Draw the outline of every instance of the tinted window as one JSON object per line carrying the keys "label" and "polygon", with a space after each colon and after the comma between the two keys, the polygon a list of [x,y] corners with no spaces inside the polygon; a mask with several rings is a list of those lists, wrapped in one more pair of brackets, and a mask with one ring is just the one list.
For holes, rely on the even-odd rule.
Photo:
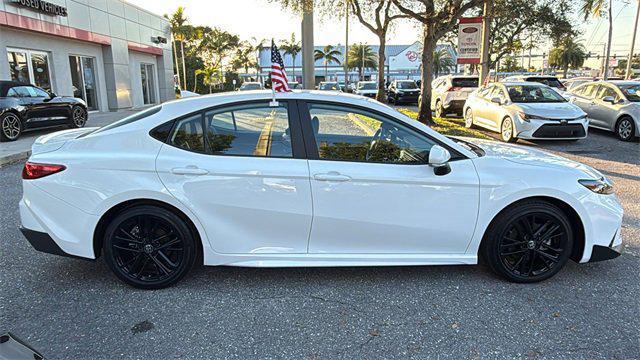
{"label": "tinted window", "polygon": [[204,152],[204,135],[202,127],[202,118],[201,114],[197,114],[177,121],[168,142],[172,145],[186,150],[198,152]]}
{"label": "tinted window", "polygon": [[[7,95],[9,96],[24,97],[30,97],[30,94],[26,86],[20,86],[18,87],[14,87],[10,89]],[[12,93],[16,95],[11,95]]]}
{"label": "tinted window", "polygon": [[478,93],[481,97],[488,98],[488,94],[493,90],[494,86],[487,86],[479,91]]}
{"label": "tinted window", "polygon": [[511,101],[518,103],[542,103],[563,102],[567,101],[555,91],[548,87],[541,86],[519,85],[507,86],[507,88]]}
{"label": "tinted window", "polygon": [[245,90],[259,90],[261,89],[261,85],[257,83],[243,83],[240,88],[240,89]]}
{"label": "tinted window", "polygon": [[30,87],[30,89],[33,89],[29,92],[33,92],[35,95],[35,97],[43,97],[48,98],[51,96],[47,92],[39,88],[34,87]]}
{"label": "tinted window", "polygon": [[608,96],[613,97],[615,101],[619,100],[619,96],[615,90],[607,86],[601,86],[600,90],[598,93],[596,97],[599,99],[601,99]]}
{"label": "tinted window", "polygon": [[258,104],[227,109],[210,111],[205,113],[205,123],[209,153],[220,155],[233,155],[279,157],[293,157],[289,125],[289,119],[286,104],[281,103],[280,107],[270,107],[265,104]]}
{"label": "tinted window", "polygon": [[526,80],[529,81],[540,83],[547,85],[551,87],[560,88],[565,88],[557,78],[543,78],[531,77]]}
{"label": "tinted window", "polygon": [[618,87],[629,101],[636,102],[640,102],[640,84],[624,84],[622,85],[618,85]]}
{"label": "tinted window", "polygon": [[412,81],[400,81],[402,82],[397,82],[397,88],[400,89],[416,89],[417,87],[416,83]]}
{"label": "tinted window", "polygon": [[370,113],[358,110],[336,106],[312,104],[309,108],[310,115],[320,159],[403,164],[426,163],[428,160],[429,150],[435,144],[423,135],[386,118]]}
{"label": "tinted window", "polygon": [[596,92],[600,87],[599,85],[595,84],[590,84],[592,85],[587,85],[584,89],[581,95],[587,98],[592,98],[594,97]]}
{"label": "tinted window", "polygon": [[458,87],[473,88],[478,87],[479,82],[478,78],[454,78],[452,81],[452,86],[454,87]]}

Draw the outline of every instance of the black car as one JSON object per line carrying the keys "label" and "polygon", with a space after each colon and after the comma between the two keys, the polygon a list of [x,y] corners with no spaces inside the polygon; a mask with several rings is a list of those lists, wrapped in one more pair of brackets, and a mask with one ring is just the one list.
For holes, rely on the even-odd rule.
{"label": "black car", "polygon": [[388,88],[387,95],[387,99],[389,103],[397,104],[402,103],[418,103],[418,98],[420,94],[420,90],[415,81],[411,80],[394,80]]}
{"label": "black car", "polygon": [[0,81],[0,141],[12,141],[17,140],[23,131],[39,128],[64,125],[73,128],[79,128],[85,126],[88,116],[86,105],[82,99],[58,96],[35,86],[29,84],[11,81]]}

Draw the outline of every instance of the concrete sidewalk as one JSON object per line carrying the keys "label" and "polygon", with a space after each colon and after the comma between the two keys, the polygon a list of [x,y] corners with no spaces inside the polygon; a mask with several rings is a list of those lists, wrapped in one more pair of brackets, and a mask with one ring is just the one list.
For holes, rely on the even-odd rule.
{"label": "concrete sidewalk", "polygon": [[[19,161],[27,159],[30,155],[31,151],[31,146],[37,137],[56,131],[64,130],[66,127],[54,127],[45,129],[30,131],[26,132],[17,140],[13,142],[4,142],[0,143],[0,167]],[[139,108],[134,110],[125,110],[114,112],[100,112],[90,113],[86,126],[89,127],[103,126],[109,124],[140,111]]]}

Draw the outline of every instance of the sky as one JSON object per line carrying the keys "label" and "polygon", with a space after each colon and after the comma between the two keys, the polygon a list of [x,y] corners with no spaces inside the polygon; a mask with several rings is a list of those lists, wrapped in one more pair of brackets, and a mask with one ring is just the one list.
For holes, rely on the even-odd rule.
{"label": "sky", "polygon": [[[244,40],[249,40],[253,37],[262,38],[288,39],[293,31],[300,40],[300,18],[268,0],[125,0],[128,2],[160,15],[174,12],[179,5],[185,7],[186,16],[191,24],[217,27],[238,35]],[[614,16],[614,26],[612,46],[612,54],[628,54],[637,1],[633,0],[614,0],[613,12]],[[602,53],[603,44],[606,40],[607,24],[606,19],[590,19],[584,23],[578,14],[574,14],[582,31],[581,38],[588,51]],[[336,44],[345,44],[344,20],[327,19],[321,20],[316,17],[314,27],[314,40],[316,45]],[[416,23],[406,20],[396,25],[388,40],[388,44],[410,44],[419,39],[420,31]],[[354,43],[362,42],[377,45],[377,38],[368,30],[358,23],[357,19],[351,19],[350,23],[349,42]],[[636,36],[636,52],[640,52],[640,36]],[[548,48],[542,50],[548,52]]]}

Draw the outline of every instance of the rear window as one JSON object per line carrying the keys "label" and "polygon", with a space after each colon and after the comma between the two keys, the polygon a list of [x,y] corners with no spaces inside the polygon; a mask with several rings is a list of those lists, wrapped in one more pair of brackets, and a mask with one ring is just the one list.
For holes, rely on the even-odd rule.
{"label": "rear window", "polygon": [[452,81],[452,85],[453,87],[474,88],[478,87],[479,82],[478,78],[454,78]]}
{"label": "rear window", "polygon": [[564,88],[564,87],[560,81],[556,78],[538,77],[529,77],[531,78],[527,78],[527,81],[535,82],[544,84],[551,87],[558,88]]}

